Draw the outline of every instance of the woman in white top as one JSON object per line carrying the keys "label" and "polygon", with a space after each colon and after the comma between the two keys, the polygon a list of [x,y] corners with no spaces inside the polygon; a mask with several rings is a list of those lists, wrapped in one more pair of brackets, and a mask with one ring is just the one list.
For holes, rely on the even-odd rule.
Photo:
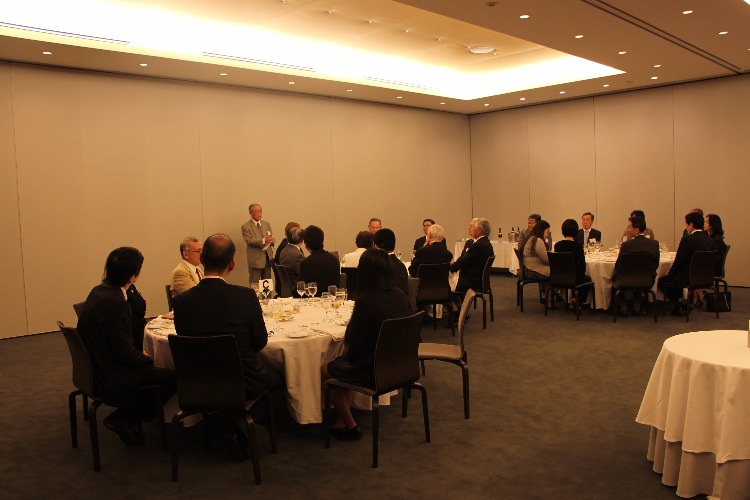
{"label": "woman in white top", "polygon": [[543,220],[536,224],[532,230],[530,237],[525,240],[522,250],[525,268],[525,277],[531,279],[547,279],[550,273],[549,262],[547,254],[547,249],[544,240],[548,237],[550,230],[550,224]]}

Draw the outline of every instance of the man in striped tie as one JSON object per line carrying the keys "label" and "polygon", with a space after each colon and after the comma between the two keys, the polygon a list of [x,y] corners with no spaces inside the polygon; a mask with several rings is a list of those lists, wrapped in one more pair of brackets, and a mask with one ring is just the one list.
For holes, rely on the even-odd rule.
{"label": "man in striped tie", "polygon": [[180,252],[182,259],[172,272],[171,277],[171,294],[174,297],[197,285],[202,278],[202,271],[200,268],[200,256],[203,246],[200,240],[193,236],[189,236],[184,238],[180,245]]}

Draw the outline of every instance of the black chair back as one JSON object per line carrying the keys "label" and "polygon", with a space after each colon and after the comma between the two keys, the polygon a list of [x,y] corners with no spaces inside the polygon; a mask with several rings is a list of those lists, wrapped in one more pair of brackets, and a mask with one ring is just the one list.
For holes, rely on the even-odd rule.
{"label": "black chair back", "polygon": [[491,293],[490,278],[490,273],[492,265],[495,259],[494,255],[488,258],[483,271],[482,278],[482,293]]}
{"label": "black chair back", "polygon": [[693,255],[690,265],[688,283],[690,288],[714,288],[714,274],[716,255],[716,251],[696,251]]}
{"label": "black chair back", "polygon": [[354,267],[342,267],[340,272],[346,276],[346,282],[347,298],[351,300],[355,300],[359,297],[358,282],[358,268]]}
{"label": "black chair back", "polygon": [[292,286],[288,270],[282,265],[278,265],[272,262],[272,266],[276,279],[276,291],[279,297],[283,298],[292,297]]}
{"label": "black chair back", "polygon": [[408,293],[407,299],[409,303],[411,310],[414,311],[416,310],[416,298],[419,285],[419,278],[408,276],[407,287]]}
{"label": "black chair back", "polygon": [[573,254],[569,252],[547,252],[550,269],[549,283],[551,287],[558,288],[573,288],[576,284],[576,275],[575,260]]}
{"label": "black chair back", "polygon": [[652,289],[656,276],[656,271],[653,266],[653,255],[649,253],[623,253],[618,258],[618,272],[616,280],[619,289]]}
{"label": "black chair back", "polygon": [[165,286],[168,308],[169,311],[173,311],[173,297],[170,284],[165,285]]}
{"label": "black chair back", "polygon": [[463,358],[465,352],[464,343],[464,327],[470,306],[476,294],[472,289],[469,289],[465,296],[460,310],[458,322],[458,340],[461,352],[461,357]]}
{"label": "black chair back", "polygon": [[90,358],[87,350],[77,330],[71,327],[65,327],[59,320],[57,323],[64,337],[70,353],[72,362],[72,381],[75,387],[87,396],[93,397],[94,392],[93,385],[93,372]]}
{"label": "black chair back", "polygon": [[409,385],[420,378],[420,370],[418,358],[418,348],[424,312],[420,312],[404,318],[385,320],[381,327],[377,342],[374,361],[375,389],[380,394]]}
{"label": "black chair back", "polygon": [[417,304],[446,302],[450,302],[450,285],[448,280],[450,264],[445,262],[444,264],[423,264],[419,266],[417,276],[420,279],[416,299]]}
{"label": "black chair back", "polygon": [[519,263],[519,268],[518,275],[519,279],[522,279],[524,275],[525,267],[524,263],[523,258],[522,250],[518,248],[514,248],[513,250],[516,256]]}
{"label": "black chair back", "polygon": [[731,246],[731,243],[730,245],[726,245],[726,248],[724,253],[723,256],[718,256],[722,259],[721,260],[720,274],[716,275],[715,278],[718,278],[723,279],[726,275],[725,267],[727,256],[730,250]]}
{"label": "black chair back", "polygon": [[168,338],[174,363],[177,382],[179,407],[186,412],[199,412],[205,409],[212,411],[245,411],[245,395],[242,365],[235,337],[228,335],[220,335],[208,337],[190,337],[171,334]]}
{"label": "black chair back", "polygon": [[80,302],[78,303],[74,303],[73,306],[74,311],[79,319],[85,303],[86,302]]}

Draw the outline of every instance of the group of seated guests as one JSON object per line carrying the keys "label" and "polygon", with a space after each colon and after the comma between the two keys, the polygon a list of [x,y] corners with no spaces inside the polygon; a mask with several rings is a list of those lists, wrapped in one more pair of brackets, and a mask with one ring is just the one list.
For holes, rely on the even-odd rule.
{"label": "group of seated guests", "polygon": [[[667,299],[675,303],[673,314],[683,314],[686,305],[682,299],[682,290],[687,286],[690,264],[695,251],[716,251],[714,276],[723,276],[723,265],[727,247],[725,242],[721,218],[715,214],[709,214],[704,218],[702,210],[693,208],[685,217],[685,229],[677,250],[674,263],[667,274],[658,280],[658,287],[663,290]],[[550,271],[548,253],[553,249],[549,223],[535,213],[529,216],[528,229],[523,232],[519,244],[523,260],[525,278],[545,281],[549,279]],[[590,227],[595,217],[589,211],[582,215],[583,228],[579,229],[577,222],[573,219],[564,220],[561,228],[564,239],[554,243],[554,252],[572,252],[575,262],[577,284],[591,281],[585,273],[586,267],[583,245],[591,240],[601,241],[601,232]],[[655,277],[659,264],[659,242],[655,239],[653,230],[647,227],[643,210],[634,210],[629,217],[619,255],[631,253],[649,253],[653,255],[652,270]],[[613,276],[613,287],[617,289],[620,260],[618,255]],[[700,307],[703,303],[702,294],[698,293],[694,299],[694,305]],[[587,300],[587,288],[580,290],[581,304]],[[549,296],[547,307],[554,308],[553,297]],[[628,301],[627,308],[633,314],[633,303]],[[544,284],[540,284],[540,290],[544,290]],[[574,307],[581,306],[574,303]]]}

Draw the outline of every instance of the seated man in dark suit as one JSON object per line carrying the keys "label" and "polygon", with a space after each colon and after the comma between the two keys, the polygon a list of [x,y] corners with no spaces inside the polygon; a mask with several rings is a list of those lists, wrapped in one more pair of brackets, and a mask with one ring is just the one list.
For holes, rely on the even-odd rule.
{"label": "seated man in dark suit", "polygon": [[408,273],[405,265],[394,253],[396,242],[395,234],[391,229],[383,228],[376,232],[373,237],[374,246],[388,253],[394,271],[395,281],[395,286],[403,291],[405,296],[408,298]]}
{"label": "seated man in dark suit", "polygon": [[452,253],[440,243],[444,240],[444,230],[440,225],[434,224],[428,228],[426,245],[416,250],[415,256],[412,260],[408,270],[411,276],[416,277],[420,264],[440,264],[449,263],[453,257]]}
{"label": "seated man in dark suit", "polygon": [[281,253],[288,243],[288,239],[286,236],[289,232],[291,228],[296,227],[301,227],[301,224],[294,222],[290,222],[286,224],[284,232],[285,237],[279,244],[276,250],[274,258],[274,262],[278,265],[280,264],[280,259]]}
{"label": "seated man in dark suit", "polygon": [[305,258],[304,254],[301,248],[303,237],[303,229],[299,226],[293,226],[287,231],[286,236],[287,243],[279,256],[279,260],[278,264],[284,266],[287,270],[290,278],[290,282],[293,288],[295,287],[300,270],[300,264]]}
{"label": "seated man in dark suit", "polygon": [[332,285],[339,286],[340,280],[340,265],[338,259],[332,254],[324,249],[324,233],[322,229],[313,225],[311,225],[304,229],[303,236],[303,241],[310,255],[300,263],[300,273],[298,277],[298,281],[303,281],[306,283],[315,282],[317,286],[316,296],[320,296],[322,292],[326,292],[328,287]]}
{"label": "seated man in dark suit", "polygon": [[689,212],[685,217],[687,235],[682,238],[678,247],[674,262],[668,274],[659,279],[658,287],[663,290],[667,299],[676,303],[672,314],[681,315],[684,311],[684,305],[680,302],[682,298],[682,290],[688,285],[689,269],[694,253],[698,251],[715,251],[716,247],[713,239],[703,229],[704,223],[703,216],[697,212]]}
{"label": "seated man in dark suit", "polygon": [[473,230],[473,234],[474,242],[469,249],[450,266],[450,272],[456,272],[460,271],[458,282],[456,288],[456,301],[459,308],[464,296],[469,289],[482,292],[482,277],[485,265],[488,258],[494,255],[494,251],[488,237],[490,233],[491,229],[489,221],[483,218],[477,218]]}
{"label": "seated man in dark suit", "polygon": [[575,240],[579,245],[584,246],[593,239],[600,243],[602,238],[601,232],[591,227],[594,220],[594,216],[591,212],[587,212],[582,215],[582,228],[578,232]]}
{"label": "seated man in dark suit", "polygon": [[[629,239],[622,243],[614,271],[612,284],[614,288],[619,288],[617,277],[620,268],[621,256],[625,254],[640,253],[647,253],[652,255],[652,270],[655,276],[658,268],[660,259],[659,242],[651,238],[645,237],[646,223],[644,217],[635,216],[631,216],[628,220],[626,232]],[[631,298],[626,298],[627,308],[633,314],[636,305]]]}
{"label": "seated man in dark suit", "polygon": [[[529,227],[520,233],[520,236],[517,242],[517,248],[523,249],[525,240],[531,236],[531,233],[536,224],[542,220],[541,215],[537,214],[529,214],[527,223]],[[544,241],[546,247],[548,251],[552,251],[552,233],[550,232],[548,236]]]}
{"label": "seated man in dark suit", "polygon": [[435,224],[435,221],[431,219],[424,219],[423,224],[423,230],[426,235],[416,239],[413,249],[414,252],[423,247],[427,245],[427,234],[429,227]]}
{"label": "seated man in dark suit", "polygon": [[[93,370],[94,393],[110,405],[115,405],[116,409],[103,422],[106,428],[118,434],[121,440],[130,445],[142,445],[146,439],[136,426],[138,420],[149,420],[155,416],[155,404],[161,404],[174,394],[177,386],[173,370],[155,367],[151,358],[134,347],[132,326],[133,316],[126,292],[138,280],[144,258],[139,250],[129,247],[120,247],[111,252],[107,258],[103,282],[92,289],[85,302],[80,315],[77,328],[90,356]],[[154,401],[150,393],[142,392],[138,388],[150,385],[160,385],[162,401]],[[145,313],[145,301],[142,308]]]}

